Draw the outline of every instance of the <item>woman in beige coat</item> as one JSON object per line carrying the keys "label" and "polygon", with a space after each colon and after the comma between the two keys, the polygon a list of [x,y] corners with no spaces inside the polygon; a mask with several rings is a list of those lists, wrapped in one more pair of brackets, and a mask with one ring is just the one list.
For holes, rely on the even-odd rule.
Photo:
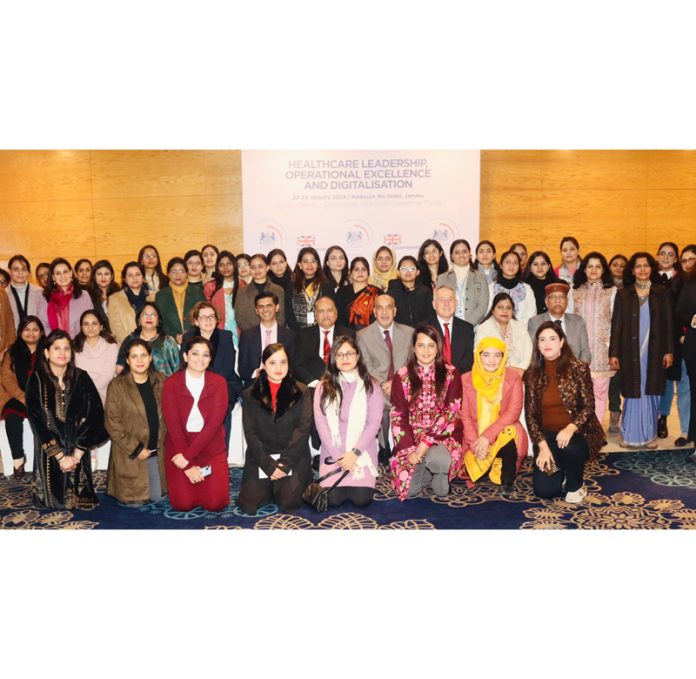
{"label": "woman in beige coat", "polygon": [[161,408],[161,397],[164,375],[153,370],[151,350],[147,342],[136,338],[128,344],[126,358],[127,369],[109,384],[105,406],[105,425],[112,442],[107,474],[107,493],[128,507],[139,507],[144,503],[158,501],[167,491],[164,463],[163,444],[166,431]]}

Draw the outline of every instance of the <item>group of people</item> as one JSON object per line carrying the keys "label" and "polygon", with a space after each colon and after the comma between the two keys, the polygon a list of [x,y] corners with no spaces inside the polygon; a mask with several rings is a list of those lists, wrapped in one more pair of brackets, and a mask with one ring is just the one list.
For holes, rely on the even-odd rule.
{"label": "group of people", "polygon": [[534,460],[533,485],[536,496],[581,503],[585,495],[584,466],[606,443],[602,422],[609,407],[609,431],[619,431],[623,448],[654,450],[657,437],[667,437],[666,421],[676,389],[681,432],[674,445],[683,447],[696,440],[696,245],[660,244],[656,260],[648,251],[610,259],[595,250],[582,257],[575,237],[561,240],[561,264],[554,269],[549,254],[515,243],[499,257],[492,242],[482,240],[473,252],[467,240],[457,239],[449,247],[449,262],[439,241],[428,238],[416,254],[397,257],[388,246],[379,247],[372,259],[348,257],[340,245],[327,248],[323,261],[313,247],[303,247],[292,270],[282,249],[246,256],[208,245],[162,264],[156,247],[148,244],[122,269],[120,285],[110,262],[58,259],[36,266],[34,286],[28,258],[17,254],[8,261],[7,285],[0,287],[0,403],[17,477],[24,475],[23,421],[28,419],[35,437],[33,495],[37,506],[86,509],[96,505],[92,459],[95,448],[111,440],[106,492],[128,508],[168,496],[173,508],[184,511],[199,506],[218,512],[230,503],[227,456],[233,407],[241,401],[246,453],[238,505],[248,514],[273,501],[286,512],[298,507],[316,472],[332,507],[348,501],[361,508],[371,503],[380,466],[388,465],[393,490],[401,501],[427,491],[444,497],[455,482],[472,487],[485,476],[509,495],[532,440]]}

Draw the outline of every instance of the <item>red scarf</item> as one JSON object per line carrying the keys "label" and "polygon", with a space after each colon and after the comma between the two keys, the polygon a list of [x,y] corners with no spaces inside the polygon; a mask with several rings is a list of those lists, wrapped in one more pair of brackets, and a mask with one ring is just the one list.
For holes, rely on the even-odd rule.
{"label": "red scarf", "polygon": [[51,330],[60,329],[69,333],[69,303],[72,297],[73,291],[73,284],[71,283],[66,292],[62,292],[60,288],[56,287],[51,293],[47,308],[47,314],[49,323]]}

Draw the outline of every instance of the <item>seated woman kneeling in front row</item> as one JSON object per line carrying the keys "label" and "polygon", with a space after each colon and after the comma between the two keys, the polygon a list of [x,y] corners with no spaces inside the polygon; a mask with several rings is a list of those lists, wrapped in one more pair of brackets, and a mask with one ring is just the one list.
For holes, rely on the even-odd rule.
{"label": "seated woman kneeling in front row", "polygon": [[188,511],[199,505],[209,511],[222,511],[229,503],[229,473],[223,423],[228,409],[228,391],[225,379],[209,370],[213,351],[210,341],[202,337],[192,337],[185,345],[183,354],[184,368],[171,376],[165,381],[162,392],[162,409],[167,429],[165,444],[166,452],[166,475],[172,509],[179,511]]}
{"label": "seated woman kneeling in front row", "polygon": [[393,456],[390,461],[393,488],[400,500],[417,496],[424,487],[431,486],[436,496],[448,495],[450,481],[459,469],[462,451],[462,432],[461,411],[462,389],[460,374],[454,366],[444,363],[440,335],[431,325],[420,324],[415,328],[412,341],[414,350],[407,364],[396,373],[392,382],[391,401],[391,420],[394,439]]}
{"label": "seated woman kneeling in front row", "polygon": [[255,514],[260,506],[272,503],[276,503],[283,512],[298,508],[302,501],[302,493],[312,480],[309,438],[312,421],[312,403],[308,388],[295,380],[290,370],[288,354],[280,342],[267,345],[262,354],[262,367],[256,380],[244,391],[243,410],[243,426],[247,445],[246,456],[238,504],[248,514]]}
{"label": "seated woman kneeling in front row", "polygon": [[496,337],[485,337],[477,344],[472,371],[462,376],[463,397],[462,416],[464,431],[464,449],[463,464],[459,472],[460,477],[475,482],[487,473],[494,484],[502,485],[504,494],[512,492],[515,478],[528,449],[528,439],[520,420],[523,403],[523,390],[522,379],[516,369],[506,367],[506,342]]}
{"label": "seated woman kneeling in front row", "polygon": [[537,328],[532,364],[525,374],[525,410],[529,434],[537,449],[533,473],[534,492],[538,497],[551,498],[565,494],[565,502],[580,503],[587,494],[584,484],[584,468],[587,460],[594,457],[605,443],[604,433],[595,414],[595,402],[589,364],[575,358],[566,340],[563,330],[554,321],[546,321]]}
{"label": "seated woman kneeling in front row", "polygon": [[358,345],[354,339],[344,336],[335,338],[326,371],[314,394],[314,418],[321,441],[320,476],[331,475],[320,482],[322,486],[331,488],[328,494],[328,506],[333,507],[339,506],[348,500],[358,507],[365,507],[372,502],[378,471],[378,456],[377,435],[381,425],[383,410],[383,394],[380,384],[368,374],[361,357]]}
{"label": "seated woman kneeling in front row", "polygon": [[112,442],[107,475],[107,494],[132,508],[138,507],[147,502],[157,502],[166,492],[166,477],[163,446],[165,429],[161,408],[161,399],[164,375],[154,370],[151,346],[146,340],[136,338],[129,341],[125,348],[126,371],[109,384],[105,404],[105,424]]}

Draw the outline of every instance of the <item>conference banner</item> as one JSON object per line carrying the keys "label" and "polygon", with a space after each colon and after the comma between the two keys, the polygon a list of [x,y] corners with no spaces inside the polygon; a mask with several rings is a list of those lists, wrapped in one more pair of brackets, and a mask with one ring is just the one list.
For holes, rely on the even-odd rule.
{"label": "conference banner", "polygon": [[428,238],[437,239],[449,255],[449,245],[457,238],[466,238],[474,248],[479,236],[480,151],[393,151],[242,151],[242,166],[244,246],[248,254],[279,248],[284,250],[292,267],[300,248],[307,246],[316,247],[321,257],[331,245],[341,245],[350,257],[363,254],[371,263],[373,252],[381,245],[389,245],[397,255],[416,254],[421,243]]}

